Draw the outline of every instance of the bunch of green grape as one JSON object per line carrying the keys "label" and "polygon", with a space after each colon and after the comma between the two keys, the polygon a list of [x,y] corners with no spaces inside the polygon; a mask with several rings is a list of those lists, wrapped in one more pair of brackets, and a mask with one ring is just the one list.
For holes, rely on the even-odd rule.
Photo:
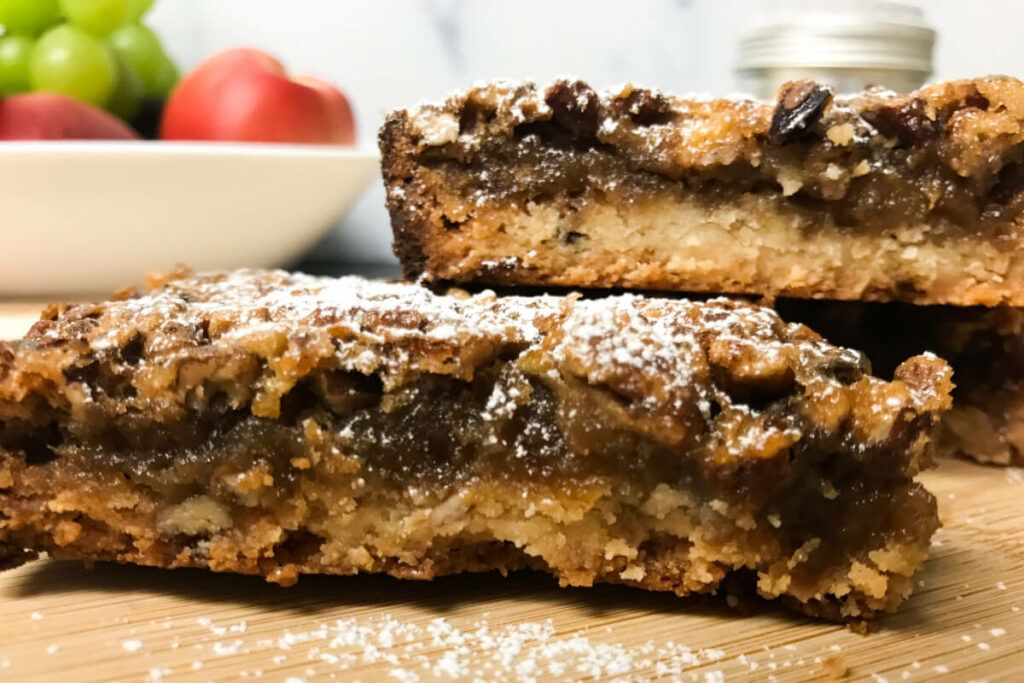
{"label": "bunch of green grape", "polygon": [[106,109],[128,121],[136,115],[143,99],[165,99],[179,79],[178,69],[166,53],[158,36],[141,21],[155,0],[0,0],[0,94],[4,96],[30,91],[44,91],[60,93]]}

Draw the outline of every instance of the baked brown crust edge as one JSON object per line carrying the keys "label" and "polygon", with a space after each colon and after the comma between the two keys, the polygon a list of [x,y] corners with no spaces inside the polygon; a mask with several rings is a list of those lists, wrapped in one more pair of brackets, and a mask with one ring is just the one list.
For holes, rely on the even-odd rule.
{"label": "baked brown crust edge", "polygon": [[422,240],[427,228],[427,218],[419,211],[415,211],[413,202],[392,200],[391,188],[401,186],[408,192],[416,192],[415,188],[405,186],[402,179],[413,176],[415,168],[415,148],[408,122],[408,113],[401,110],[389,113],[379,132],[379,145],[382,153],[381,168],[388,199],[387,204],[393,232],[393,252],[399,260],[406,278],[416,279],[426,271],[427,258]]}

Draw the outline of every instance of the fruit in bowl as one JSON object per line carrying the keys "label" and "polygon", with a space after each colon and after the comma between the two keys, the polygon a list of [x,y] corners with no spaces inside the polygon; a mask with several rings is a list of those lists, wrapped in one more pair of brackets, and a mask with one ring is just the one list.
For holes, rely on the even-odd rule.
{"label": "fruit in bowl", "polygon": [[64,140],[68,139],[115,140],[136,140],[139,136],[135,131],[121,120],[102,110],[61,94],[37,92],[20,94],[0,100],[0,141],[25,140]]}
{"label": "fruit in bowl", "polygon": [[123,26],[111,33],[107,42],[117,57],[129,66],[141,80],[145,96],[152,99],[164,98],[169,95],[179,80],[179,74],[176,66],[168,57],[157,34],[146,26],[138,23],[131,23]]}
{"label": "fruit in bowl", "polygon": [[331,84],[308,76],[291,76],[273,56],[253,49],[234,49],[219,54],[207,60],[184,78],[167,103],[160,135],[164,140],[200,140],[352,145],[356,139],[353,112],[345,95]]}
{"label": "fruit in bowl", "polygon": [[58,0],[0,0],[0,26],[4,27],[6,35],[34,35],[59,22],[61,18],[61,10]]}
{"label": "fruit in bowl", "polygon": [[35,39],[29,36],[17,35],[6,35],[0,38],[0,97],[27,91],[31,89],[29,63],[36,44]]}
{"label": "fruit in bowl", "polygon": [[102,42],[83,30],[69,24],[63,24],[50,29],[40,37],[32,53],[29,65],[30,81],[33,90],[60,93],[99,107],[106,106],[117,85],[118,69],[114,55]]}
{"label": "fruit in bowl", "polygon": [[[158,35],[141,21],[155,0],[0,0],[0,98],[31,92],[66,96],[17,99],[5,107],[2,139],[96,139],[159,138],[170,140],[354,145],[356,136],[353,112],[346,96],[335,86],[310,76],[291,76],[276,58],[255,49],[232,49],[209,58],[182,81],[177,67],[168,55]],[[129,135],[100,109],[128,123],[139,135]],[[66,98],[78,99],[79,107]]]}
{"label": "fruit in bowl", "polygon": [[[149,129],[155,135],[154,109],[158,110],[179,79],[179,72],[156,34],[141,22],[154,0],[0,0],[0,98],[31,91],[63,95],[107,111],[141,130]],[[11,110],[23,113],[27,107],[44,109],[43,119],[33,129],[48,137],[62,130],[68,134],[104,131],[103,137],[111,137],[112,126],[95,124],[103,119],[97,112],[71,106],[66,102],[42,98],[16,102]],[[18,139],[22,139],[24,121],[18,117]]]}

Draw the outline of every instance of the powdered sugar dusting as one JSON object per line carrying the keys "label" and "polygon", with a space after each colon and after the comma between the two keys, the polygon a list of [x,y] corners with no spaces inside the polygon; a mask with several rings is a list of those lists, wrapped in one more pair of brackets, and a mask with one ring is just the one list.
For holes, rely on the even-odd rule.
{"label": "powdered sugar dusting", "polygon": [[646,299],[631,294],[604,300],[579,301],[564,323],[564,335],[553,353],[561,361],[583,355],[587,356],[589,370],[587,380],[593,384],[606,384],[622,373],[651,379],[662,378],[660,390],[637,398],[652,405],[668,400],[676,410],[683,409],[683,402],[692,401],[695,389],[694,374],[701,366],[703,354],[696,333],[699,328],[692,319],[687,325],[688,314],[700,306],[687,302],[679,302],[671,313],[655,315],[645,309]]}
{"label": "powdered sugar dusting", "polygon": [[189,303],[181,305],[181,292],[176,282],[145,298],[125,302],[126,306],[139,308],[141,313],[155,309],[179,307],[181,314],[195,318],[221,314],[239,313],[239,324],[234,333],[242,334],[264,322],[275,325],[292,323],[297,326],[321,325],[339,323],[356,330],[367,314],[409,313],[409,321],[397,319],[386,327],[394,334],[449,341],[457,331],[473,334],[515,334],[528,341],[537,337],[537,331],[533,324],[535,314],[542,315],[553,308],[551,297],[541,297],[515,315],[506,315],[490,291],[470,297],[439,297],[422,287],[355,277],[325,278],[279,272],[269,273],[242,270],[204,280],[187,281]]}
{"label": "powdered sugar dusting", "polygon": [[[440,296],[419,285],[369,280],[357,277],[326,278],[272,271],[243,270],[176,280],[142,297],[104,304],[103,317],[113,322],[103,327],[90,343],[97,351],[113,351],[128,344],[138,329],[148,328],[145,341],[147,358],[156,358],[185,348],[220,342],[247,348],[270,335],[281,335],[298,343],[312,343],[313,335],[324,332],[332,339],[340,367],[365,373],[396,371],[423,359],[409,349],[458,348],[474,342],[497,340],[510,344],[531,344],[541,337],[538,321],[558,314],[561,300],[555,297],[497,298],[492,291],[471,295]],[[36,334],[57,338],[58,330],[54,326],[38,328]],[[88,305],[75,313],[85,317],[93,311]]]}
{"label": "powdered sugar dusting", "polygon": [[[796,426],[776,421],[770,426],[730,394],[730,384],[777,387],[776,392],[800,391],[794,373],[813,378],[822,392],[843,390],[833,375],[838,366],[860,374],[860,355],[830,345],[785,323],[770,309],[718,298],[704,303],[626,295],[589,299],[572,296],[498,296],[493,292],[436,294],[420,284],[374,281],[355,277],[327,278],[273,271],[244,270],[175,279],[145,295],[104,304],[74,306],[37,325],[29,337],[49,345],[69,336],[86,339],[93,353],[118,363],[133,354],[134,374],[157,373],[166,379],[194,358],[210,359],[210,353],[257,358],[263,373],[253,384],[279,392],[259,397],[258,415],[274,415],[267,406],[317,367],[378,376],[387,392],[426,372],[471,380],[479,365],[492,359],[540,352],[555,361],[546,374],[555,382],[566,372],[627,399],[630,407],[669,420],[662,436],[671,440],[685,438],[688,422],[712,420],[727,406],[740,438],[728,439],[731,456],[770,455],[803,436]],[[516,408],[518,397],[502,389],[487,403],[485,420]],[[900,401],[874,405],[875,410],[895,415],[903,408]]]}
{"label": "powdered sugar dusting", "polygon": [[[471,343],[490,340],[525,346],[537,344],[566,315],[563,348],[592,348],[600,365],[646,371],[671,378],[664,390],[679,400],[681,390],[691,385],[703,362],[698,334],[711,333],[722,339],[756,345],[766,358],[794,345],[780,336],[778,316],[768,309],[735,304],[722,299],[709,305],[682,301],[668,301],[628,295],[581,301],[563,297],[500,297],[489,291],[473,294],[438,295],[419,285],[368,280],[356,277],[326,278],[280,272],[243,270],[176,280],[146,295],[103,305],[103,317],[116,322],[101,327],[90,345],[99,351],[123,348],[139,328],[156,329],[145,339],[147,358],[220,341],[245,347],[248,340],[279,333],[290,339],[307,340],[318,330],[329,333],[341,366],[368,374],[381,369],[387,370],[418,361],[411,349],[438,347],[460,349]],[[53,327],[37,329],[37,334],[54,336],[59,330]],[[96,314],[88,305],[75,313],[81,318]],[[810,349],[814,343],[800,343]]]}
{"label": "powdered sugar dusting", "polygon": [[[650,640],[632,646],[591,637],[584,632],[560,635],[552,619],[495,624],[485,618],[459,625],[441,616],[425,622],[405,621],[386,614],[377,617],[335,619],[305,630],[286,629],[276,638],[261,637],[213,642],[209,647],[216,658],[240,653],[257,662],[271,652],[274,665],[305,665],[306,676],[294,678],[300,680],[332,675],[369,666],[384,666],[390,678],[398,681],[445,680],[489,680],[534,681],[541,679],[577,680],[582,678],[628,680],[650,679],[652,674],[661,679],[685,680],[724,680],[723,671],[704,669],[699,678],[692,670],[714,664],[727,656],[723,650],[694,648],[672,640],[658,642]],[[206,627],[214,637],[228,628],[211,622]]]}

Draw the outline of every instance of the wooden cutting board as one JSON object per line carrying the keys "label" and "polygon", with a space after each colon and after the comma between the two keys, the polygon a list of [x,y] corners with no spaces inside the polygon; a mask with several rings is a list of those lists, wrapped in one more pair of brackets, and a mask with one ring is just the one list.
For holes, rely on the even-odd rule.
{"label": "wooden cutting board", "polygon": [[[838,626],[810,621],[769,605],[742,617],[717,599],[682,599],[623,588],[558,589],[550,578],[537,574],[460,576],[429,583],[403,582],[382,577],[304,578],[295,588],[283,589],[251,577],[102,565],[89,571],[77,563],[43,560],[0,575],[0,681],[210,680],[487,680],[819,680],[846,671],[846,679],[988,681],[1024,679],[1024,470],[983,467],[960,461],[946,461],[923,478],[939,499],[943,524],[915,595],[900,613],[880,620],[874,632],[862,636]],[[19,335],[39,307],[0,305],[0,336]]]}

